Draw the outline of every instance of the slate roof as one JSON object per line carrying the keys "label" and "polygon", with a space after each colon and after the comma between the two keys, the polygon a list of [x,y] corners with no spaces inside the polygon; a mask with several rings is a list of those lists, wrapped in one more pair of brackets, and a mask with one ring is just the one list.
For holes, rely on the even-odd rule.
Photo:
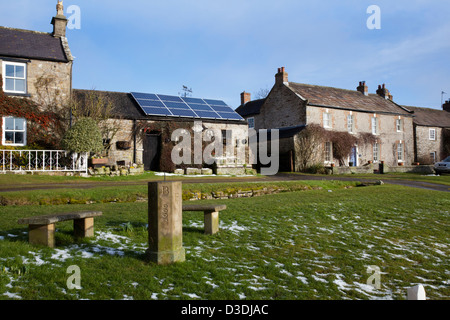
{"label": "slate roof", "polygon": [[[146,115],[131,94],[132,93],[117,92],[93,90],[73,89],[72,94],[73,99],[77,100],[82,103],[89,100],[91,96],[101,95],[108,101],[112,103],[113,109],[113,116],[117,118],[131,120],[153,120],[176,121],[192,121],[195,119],[189,118],[179,118],[155,116]],[[203,121],[215,123],[233,123],[247,125],[247,122],[240,120],[231,120],[209,119],[203,119]]]}
{"label": "slate roof", "polygon": [[289,82],[289,88],[295,93],[308,100],[308,105],[315,106],[336,108],[375,113],[390,113],[406,115],[412,114],[406,109],[390,100],[384,98],[376,94],[370,94],[367,96],[358,91],[354,90],[341,89],[332,87],[321,86]]}
{"label": "slate roof", "polygon": [[111,102],[114,111],[114,115],[118,118],[134,120],[147,119],[145,115],[141,110],[130,93],[116,92],[104,91],[92,90],[72,89],[72,98],[80,103],[84,103],[88,101],[93,97],[101,95],[105,98],[105,101]]}
{"label": "slate roof", "polygon": [[450,112],[442,110],[429,108],[418,107],[404,106],[408,109],[414,111],[414,116],[415,116],[413,120],[416,125],[423,126],[450,128]]}
{"label": "slate roof", "polygon": [[63,47],[61,38],[53,37],[50,33],[38,32],[12,28],[0,27],[0,56],[6,57],[32,59],[52,61],[63,62],[69,62]]}
{"label": "slate roof", "polygon": [[[366,96],[358,91],[354,90],[341,89],[332,87],[321,86],[289,82],[288,88],[302,98],[307,100],[309,106],[327,107],[374,113],[391,113],[401,115],[412,115],[408,109],[382,97],[376,94],[370,94]],[[260,110],[266,99],[247,102],[236,109],[241,116],[246,117],[260,113]]]}
{"label": "slate roof", "polygon": [[260,110],[266,99],[260,99],[256,100],[250,101],[243,105],[239,106],[235,111],[243,117],[244,117],[261,113],[260,112]]}

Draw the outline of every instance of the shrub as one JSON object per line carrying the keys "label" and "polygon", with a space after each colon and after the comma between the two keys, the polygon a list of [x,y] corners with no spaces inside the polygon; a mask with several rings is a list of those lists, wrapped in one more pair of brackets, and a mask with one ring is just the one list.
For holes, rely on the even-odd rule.
{"label": "shrub", "polygon": [[92,119],[88,118],[81,118],[67,131],[61,143],[63,148],[69,151],[78,153],[87,152],[99,153],[104,149],[102,136],[98,126],[96,122]]}

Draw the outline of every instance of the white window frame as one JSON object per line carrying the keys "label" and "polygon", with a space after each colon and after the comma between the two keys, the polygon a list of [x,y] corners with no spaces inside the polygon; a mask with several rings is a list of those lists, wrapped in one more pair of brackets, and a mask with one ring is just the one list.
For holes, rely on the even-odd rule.
{"label": "white window frame", "polygon": [[436,129],[434,128],[430,128],[429,131],[429,140],[435,141],[436,139]]}
{"label": "white window frame", "polygon": [[354,118],[353,114],[349,114],[347,117],[347,128],[349,133],[354,133]]}
{"label": "white window frame", "polygon": [[374,117],[371,118],[372,130],[372,134],[374,135],[378,135],[378,118],[374,116]]}
{"label": "white window frame", "polygon": [[378,142],[375,142],[373,145],[373,162],[375,163],[379,162],[380,154],[380,146]]}
{"label": "white window frame", "polygon": [[397,159],[399,163],[402,162],[404,162],[404,144],[403,142],[399,142],[397,145]]}
{"label": "white window frame", "polygon": [[248,128],[255,128],[255,121],[254,117],[251,117],[247,119],[248,123]]}
{"label": "white window frame", "polygon": [[403,132],[403,123],[402,119],[396,119],[396,131],[399,132]]}
{"label": "white window frame", "polygon": [[[2,61],[2,69],[3,91],[7,93],[26,94],[27,92],[27,64],[25,63],[14,62],[6,61]],[[6,66],[8,65],[19,66],[23,66],[24,68],[24,76],[23,78],[15,77],[8,77],[6,75]],[[8,78],[9,79],[13,79],[24,80],[24,89],[23,91],[13,90],[6,90],[6,79]]]}
{"label": "white window frame", "polygon": [[323,124],[324,128],[332,128],[332,124],[331,115],[329,112],[324,112],[323,115]]}
{"label": "white window frame", "polygon": [[[22,118],[10,117],[3,117],[2,120],[2,145],[7,146],[26,146],[27,144],[27,123],[26,119]],[[6,142],[6,132],[14,132],[12,133],[22,132],[23,134],[23,143],[10,143]],[[24,122],[23,125],[23,130],[19,130],[15,129],[11,130],[6,130],[6,119],[10,118],[8,119],[14,119],[14,121],[18,120],[22,120]]]}

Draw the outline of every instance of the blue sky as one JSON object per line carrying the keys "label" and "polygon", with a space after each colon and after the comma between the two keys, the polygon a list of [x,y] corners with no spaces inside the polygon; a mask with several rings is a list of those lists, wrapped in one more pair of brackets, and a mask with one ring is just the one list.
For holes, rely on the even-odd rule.
{"label": "blue sky", "polygon": [[[74,57],[73,88],[128,92],[135,91],[176,95],[180,93],[183,85],[192,88],[194,97],[222,99],[235,109],[240,103],[240,93],[245,90],[254,96],[260,89],[270,89],[274,83],[274,76],[278,68],[284,66],[292,82],[315,84],[355,90],[360,81],[365,80],[371,94],[384,82],[398,104],[440,108],[441,92],[445,90],[444,100],[450,99],[450,0],[369,0],[327,0],[317,1],[283,0],[272,1],[258,0],[193,0],[189,1],[173,0],[158,1],[88,0],[75,1],[65,0],[64,5],[67,18],[71,16],[66,9],[71,5],[78,5],[81,11],[81,29],[68,30],[67,35]],[[1,0],[0,25],[47,32],[52,31],[51,17],[55,15],[56,0]],[[370,15],[366,11],[370,5],[377,5],[381,10],[381,29],[369,30],[365,24]]]}

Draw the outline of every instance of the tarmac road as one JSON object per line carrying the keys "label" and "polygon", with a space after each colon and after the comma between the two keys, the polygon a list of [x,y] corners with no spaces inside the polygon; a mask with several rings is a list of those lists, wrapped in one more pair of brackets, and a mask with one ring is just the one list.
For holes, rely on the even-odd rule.
{"label": "tarmac road", "polygon": [[[167,181],[181,181],[185,183],[215,183],[238,182],[290,181],[297,180],[330,180],[353,181],[359,181],[362,183],[369,183],[381,180],[387,184],[393,184],[425,189],[437,191],[450,192],[450,186],[434,183],[416,181],[410,180],[388,179],[384,179],[381,174],[379,179],[366,179],[347,177],[343,177],[334,175],[326,176],[309,175],[285,173],[279,173],[273,176],[255,177],[214,178],[176,177],[167,177]],[[148,181],[123,181],[99,182],[95,181],[83,182],[76,182],[50,183],[19,185],[9,185],[4,187],[0,186],[0,192],[35,190],[43,190],[67,188],[87,189],[88,188],[121,186],[138,185],[143,185],[150,181],[157,181],[153,179]],[[163,176],[160,180],[164,180]]]}

